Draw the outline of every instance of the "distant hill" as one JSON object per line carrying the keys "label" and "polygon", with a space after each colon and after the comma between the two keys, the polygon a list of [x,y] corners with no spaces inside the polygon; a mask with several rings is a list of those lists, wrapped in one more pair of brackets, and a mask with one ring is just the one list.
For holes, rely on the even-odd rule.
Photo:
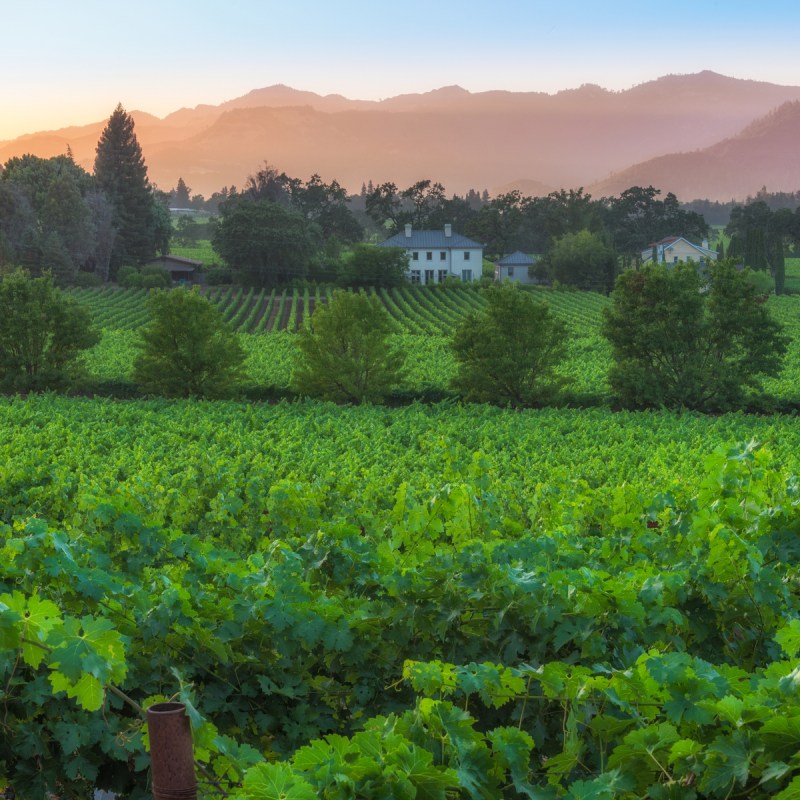
{"label": "distant hill", "polygon": [[[729,78],[709,71],[691,75],[669,75],[617,93],[590,84],[553,94],[498,91],[472,93],[456,85],[374,101],[353,100],[337,95],[320,95],[280,85],[262,88],[216,106],[206,105],[178,110],[161,120],[144,112],[132,112],[152,180],[162,189],[172,188],[181,176],[193,190],[207,195],[226,185],[240,185],[265,162],[304,180],[316,171],[327,181],[335,178],[353,192],[364,182],[394,181],[402,187],[426,177],[442,182],[449,193],[530,183],[538,188],[610,185],[631,168],[674,153],[693,154],[738,138],[744,128],[785,103],[800,101],[800,88]],[[92,169],[96,144],[105,120],[86,125],[27,135],[0,145],[0,163],[28,151],[45,157],[65,152],[69,145],[81,166]],[[745,194],[774,183],[768,174],[745,186],[751,175],[748,164],[738,164],[743,180],[732,182],[710,168],[696,184],[698,196],[727,198],[734,183]],[[800,185],[788,170],[784,180]],[[753,176],[763,162],[753,161]]]}
{"label": "distant hill", "polygon": [[671,191],[683,200],[706,198],[724,201],[753,194],[764,185],[771,191],[798,191],[800,184],[800,101],[784,103],[774,111],[750,124],[740,133],[709,147],[689,153],[670,154],[637,164],[589,187],[589,191],[595,196],[613,195],[632,185],[651,185],[661,188],[664,193]]}

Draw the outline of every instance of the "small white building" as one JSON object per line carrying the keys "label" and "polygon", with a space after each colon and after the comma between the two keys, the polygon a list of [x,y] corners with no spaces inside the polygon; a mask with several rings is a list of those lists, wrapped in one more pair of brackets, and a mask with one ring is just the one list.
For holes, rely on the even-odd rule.
{"label": "small white building", "polygon": [[411,283],[423,285],[439,284],[450,278],[455,278],[464,282],[478,281],[482,275],[483,246],[467,237],[453,232],[451,224],[445,224],[442,231],[426,230],[413,231],[411,224],[406,224],[403,231],[380,243],[381,247],[399,247],[406,250],[409,263],[406,275]]}
{"label": "small white building", "polygon": [[700,264],[717,260],[719,256],[717,251],[709,249],[707,239],[703,240],[702,245],[695,245],[682,237],[670,236],[649,245],[647,250],[641,252],[642,263],[652,262],[655,253],[656,263],[674,264],[691,260]]}
{"label": "small white building", "polygon": [[538,284],[542,282],[536,277],[530,275],[530,269],[536,262],[536,257],[530,256],[520,251],[516,251],[499,260],[495,265],[495,280],[499,282],[510,281],[516,282],[522,284]]}

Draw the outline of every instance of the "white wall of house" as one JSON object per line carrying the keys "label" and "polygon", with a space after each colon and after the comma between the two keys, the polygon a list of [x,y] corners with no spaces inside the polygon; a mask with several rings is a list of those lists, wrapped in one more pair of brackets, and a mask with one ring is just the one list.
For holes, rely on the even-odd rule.
{"label": "white wall of house", "polygon": [[473,282],[479,280],[482,274],[482,248],[436,248],[426,249],[414,248],[408,250],[409,265],[407,273],[408,278],[413,284],[427,285],[443,283],[447,278],[456,278],[465,282]]}
{"label": "white wall of house", "polygon": [[529,275],[528,266],[518,265],[514,266],[495,266],[495,280],[499,282],[504,282],[509,281],[521,284],[531,285],[541,283],[538,279]]}

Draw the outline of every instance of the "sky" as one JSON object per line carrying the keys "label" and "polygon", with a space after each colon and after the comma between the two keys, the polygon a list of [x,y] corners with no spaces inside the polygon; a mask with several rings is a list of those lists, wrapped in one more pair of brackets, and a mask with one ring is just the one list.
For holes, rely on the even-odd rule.
{"label": "sky", "polygon": [[141,0],[129,3],[89,0],[0,0],[0,141],[29,133],[106,120],[117,104],[161,117],[182,107],[222,102],[277,83],[322,94],[337,93],[356,99],[378,99],[457,84],[472,92],[494,89],[554,92],[590,83],[620,91],[667,74],[686,74],[708,69],[728,76],[800,86],[800,4],[795,0],[661,0],[546,0],[406,0],[402,3],[364,0]]}

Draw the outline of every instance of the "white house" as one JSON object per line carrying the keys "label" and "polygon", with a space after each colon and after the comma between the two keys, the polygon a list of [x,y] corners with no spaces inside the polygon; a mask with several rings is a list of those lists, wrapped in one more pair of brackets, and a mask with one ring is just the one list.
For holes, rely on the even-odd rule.
{"label": "white house", "polygon": [[426,285],[443,283],[447,278],[456,278],[464,282],[471,282],[479,280],[482,274],[483,249],[482,245],[462,235],[452,232],[452,224],[445,224],[442,231],[426,230],[413,231],[411,224],[406,224],[403,232],[399,233],[380,243],[381,247],[399,247],[405,249],[408,256],[409,266],[406,274],[411,283]]}
{"label": "white house", "polygon": [[522,284],[539,284],[541,281],[536,277],[530,275],[529,270],[536,262],[536,258],[528,255],[520,251],[516,251],[499,260],[495,265],[495,280],[499,282],[510,281],[516,282]]}
{"label": "white house", "polygon": [[657,263],[673,264],[691,260],[701,264],[718,259],[718,253],[708,248],[708,239],[703,240],[702,245],[695,245],[682,237],[670,236],[649,245],[647,250],[641,252],[642,262],[652,262],[655,253]]}

